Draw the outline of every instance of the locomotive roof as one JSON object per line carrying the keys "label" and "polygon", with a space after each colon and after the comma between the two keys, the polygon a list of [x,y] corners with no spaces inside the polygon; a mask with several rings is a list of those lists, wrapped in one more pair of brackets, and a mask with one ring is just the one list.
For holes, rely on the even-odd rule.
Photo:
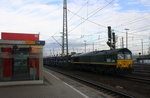
{"label": "locomotive roof", "polygon": [[108,50],[104,50],[104,52],[111,53],[111,54],[115,54],[119,52],[127,52],[131,53],[131,51],[129,49],[125,48],[118,48],[120,49]]}
{"label": "locomotive roof", "polygon": [[72,57],[85,56],[97,55],[110,54],[117,54],[119,52],[127,52],[131,53],[131,51],[129,49],[125,48],[118,48],[120,49],[108,50],[96,51],[85,53],[83,53],[72,55]]}

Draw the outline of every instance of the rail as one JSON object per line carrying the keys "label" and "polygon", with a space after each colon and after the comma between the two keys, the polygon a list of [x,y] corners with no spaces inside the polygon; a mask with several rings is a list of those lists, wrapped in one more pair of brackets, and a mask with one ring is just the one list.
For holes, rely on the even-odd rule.
{"label": "rail", "polygon": [[[95,87],[99,90],[103,92],[108,94],[109,95],[115,98],[133,98],[135,97],[124,92],[118,90],[114,88],[104,84],[97,82],[85,79],[82,77],[72,75],[64,72],[52,69],[50,70],[52,70],[59,73],[72,78],[76,80],[78,80],[87,84]],[[45,67],[48,68],[50,67]]]}
{"label": "rail", "polygon": [[150,84],[150,79],[140,77],[129,75],[121,75],[121,77],[134,81],[143,83]]}

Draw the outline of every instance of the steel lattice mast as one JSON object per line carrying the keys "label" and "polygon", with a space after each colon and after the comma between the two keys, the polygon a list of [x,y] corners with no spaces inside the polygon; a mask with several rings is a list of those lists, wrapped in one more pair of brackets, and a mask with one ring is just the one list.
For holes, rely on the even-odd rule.
{"label": "steel lattice mast", "polygon": [[68,32],[67,19],[67,0],[63,0],[63,29],[62,42],[62,56],[66,55],[67,57],[67,62],[68,60]]}

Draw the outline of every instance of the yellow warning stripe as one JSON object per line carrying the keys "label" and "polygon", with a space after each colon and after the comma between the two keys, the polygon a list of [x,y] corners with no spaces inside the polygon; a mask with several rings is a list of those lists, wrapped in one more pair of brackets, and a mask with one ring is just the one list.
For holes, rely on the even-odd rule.
{"label": "yellow warning stripe", "polygon": [[71,63],[78,64],[91,64],[104,65],[118,65],[115,63],[98,63],[94,62],[96,63],[92,62],[94,63],[82,62],[73,62]]}

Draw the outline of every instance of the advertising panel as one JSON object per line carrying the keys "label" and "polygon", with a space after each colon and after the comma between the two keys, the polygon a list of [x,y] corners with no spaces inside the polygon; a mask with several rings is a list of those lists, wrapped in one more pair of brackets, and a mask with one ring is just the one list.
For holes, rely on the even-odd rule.
{"label": "advertising panel", "polygon": [[5,40],[39,40],[39,34],[31,34],[17,33],[12,33],[6,32],[2,32],[1,34],[1,38]]}

